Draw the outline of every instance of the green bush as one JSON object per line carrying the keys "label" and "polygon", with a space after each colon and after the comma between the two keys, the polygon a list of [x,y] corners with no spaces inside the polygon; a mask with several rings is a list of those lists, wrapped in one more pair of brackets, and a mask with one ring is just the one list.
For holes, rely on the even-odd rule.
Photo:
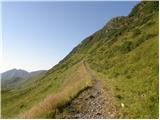
{"label": "green bush", "polygon": [[134,46],[133,42],[129,41],[125,41],[121,47],[120,50],[120,52],[125,54],[126,53],[130,52],[134,47]]}
{"label": "green bush", "polygon": [[137,35],[141,34],[141,31],[139,29],[135,29],[133,32],[133,37],[137,36]]}
{"label": "green bush", "polygon": [[146,34],[142,35],[139,39],[134,42],[134,48],[138,47],[140,45],[145,41],[150,39],[151,38],[155,36],[154,34]]}
{"label": "green bush", "polygon": [[147,24],[147,26],[151,26],[151,25],[155,24],[155,21],[149,21]]}

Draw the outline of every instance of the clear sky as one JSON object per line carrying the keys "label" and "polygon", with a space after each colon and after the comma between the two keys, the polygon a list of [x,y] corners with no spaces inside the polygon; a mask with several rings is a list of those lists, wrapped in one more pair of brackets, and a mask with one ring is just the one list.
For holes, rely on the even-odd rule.
{"label": "clear sky", "polygon": [[106,2],[2,2],[2,17],[3,51],[3,65],[0,69],[0,72],[2,72],[13,68],[22,69],[29,71],[33,71],[43,69],[49,69],[59,62],[61,60],[77,45],[85,38],[101,28],[113,17],[127,15],[131,10],[138,2],[137,1],[131,2],[117,2],[115,1],[111,2]]}

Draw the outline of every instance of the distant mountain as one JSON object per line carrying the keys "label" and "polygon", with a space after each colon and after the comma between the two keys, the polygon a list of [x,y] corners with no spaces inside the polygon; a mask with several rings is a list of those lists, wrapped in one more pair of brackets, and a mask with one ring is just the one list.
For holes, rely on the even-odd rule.
{"label": "distant mountain", "polygon": [[43,74],[47,71],[45,70],[41,70],[32,72],[28,72],[24,70],[18,69],[13,69],[9,70],[1,74],[1,76],[2,80],[1,78],[2,89],[11,89],[16,88],[23,84],[24,82],[27,83],[28,81],[28,83],[33,79],[31,78],[35,78],[37,77],[42,75],[40,74]]}
{"label": "distant mountain", "polygon": [[25,77],[29,75],[29,72],[28,72],[24,70],[18,69],[12,69],[7,71],[3,73],[2,74],[1,78],[2,76],[2,80],[4,80],[14,78],[21,78]]}
{"label": "distant mountain", "polygon": [[[113,18],[101,29],[85,39],[77,46],[60,62],[40,77],[34,82],[32,84],[28,84],[22,89],[11,91],[2,91],[2,118],[39,118],[78,119],[98,119],[102,118],[109,119],[117,118],[148,119],[155,119],[159,118],[159,43],[159,19],[159,2],[143,1],[134,7],[128,16],[122,16]],[[103,117],[104,114],[107,117]]]}

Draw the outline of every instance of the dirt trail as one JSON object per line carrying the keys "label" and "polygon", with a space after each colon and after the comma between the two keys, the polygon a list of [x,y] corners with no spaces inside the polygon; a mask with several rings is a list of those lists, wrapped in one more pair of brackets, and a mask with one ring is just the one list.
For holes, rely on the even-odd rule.
{"label": "dirt trail", "polygon": [[87,119],[102,119],[111,118],[115,118],[116,109],[115,108],[112,103],[111,91],[108,91],[104,90],[103,84],[101,82],[97,77],[92,74],[92,73],[88,68],[84,62],[84,65],[88,73],[91,75],[92,79],[92,87],[89,88],[85,90],[81,93],[80,93],[78,97],[71,101],[71,103],[62,109],[59,109],[58,114],[56,114],[55,118],[76,119],[76,118]]}

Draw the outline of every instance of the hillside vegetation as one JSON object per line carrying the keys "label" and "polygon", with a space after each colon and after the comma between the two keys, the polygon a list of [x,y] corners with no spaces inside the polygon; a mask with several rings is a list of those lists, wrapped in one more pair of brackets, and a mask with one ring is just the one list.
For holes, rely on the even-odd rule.
{"label": "hillside vegetation", "polygon": [[127,16],[116,17],[112,19],[101,29],[85,39],[76,47],[60,62],[46,73],[42,78],[37,80],[33,83],[18,90],[2,91],[2,117],[5,118],[53,118],[56,113],[56,108],[60,107],[65,107],[66,104],[74,98],[83,90],[92,85],[91,82],[92,78],[85,69],[84,62],[93,70],[95,75],[101,79],[106,89],[111,89],[114,104],[116,108],[116,114],[115,118],[158,118],[159,108],[158,101],[159,103],[158,96],[159,84],[158,77],[159,71],[158,52],[159,42],[158,44],[159,22],[158,18],[159,16],[159,7],[158,2],[151,2],[141,2],[132,9],[131,13]]}
{"label": "hillside vegetation", "polygon": [[[86,71],[82,63],[78,63],[67,70],[62,73],[64,74],[62,74],[58,72],[53,74],[49,73],[47,75],[40,79],[35,81],[29,86],[25,86],[25,88],[23,89],[13,90],[15,89],[8,91],[2,91],[2,117],[7,117],[14,118],[12,117],[25,118],[43,118],[53,114],[54,108],[65,105],[81,91],[85,89],[91,85],[91,79],[87,72]],[[23,111],[27,111],[28,112],[23,112]]]}

